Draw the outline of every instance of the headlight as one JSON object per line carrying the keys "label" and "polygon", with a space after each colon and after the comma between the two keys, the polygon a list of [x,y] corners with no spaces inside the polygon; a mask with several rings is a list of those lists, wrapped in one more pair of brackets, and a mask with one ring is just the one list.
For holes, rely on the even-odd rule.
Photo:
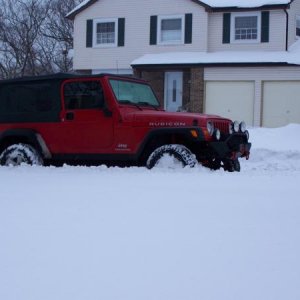
{"label": "headlight", "polygon": [[246,131],[246,123],[243,121],[242,121],[239,126],[240,131],[243,133]]}
{"label": "headlight", "polygon": [[221,136],[221,133],[219,129],[215,129],[214,135],[215,135],[216,140],[220,140]]}
{"label": "headlight", "polygon": [[214,124],[210,121],[207,122],[207,127],[208,133],[212,136],[214,132]]}
{"label": "headlight", "polygon": [[238,132],[239,130],[239,122],[238,121],[234,121],[233,126],[233,128],[234,132]]}

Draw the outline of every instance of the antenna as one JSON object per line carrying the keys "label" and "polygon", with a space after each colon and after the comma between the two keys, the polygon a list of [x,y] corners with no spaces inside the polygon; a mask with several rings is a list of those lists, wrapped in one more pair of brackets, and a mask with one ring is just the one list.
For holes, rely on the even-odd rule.
{"label": "antenna", "polygon": [[119,75],[119,71],[118,60],[116,60],[116,63],[117,75]]}

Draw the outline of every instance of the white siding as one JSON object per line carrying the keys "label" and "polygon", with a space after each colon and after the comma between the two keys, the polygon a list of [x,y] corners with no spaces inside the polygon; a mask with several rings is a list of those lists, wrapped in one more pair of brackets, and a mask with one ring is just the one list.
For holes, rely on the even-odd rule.
{"label": "white siding", "polygon": [[262,121],[262,89],[263,81],[277,81],[300,80],[300,67],[244,67],[220,68],[214,67],[216,68],[205,68],[204,75],[204,81],[239,81],[243,80],[248,81],[255,81],[254,102],[254,126],[260,126]]}
{"label": "white siding", "polygon": [[[132,61],[145,54],[154,53],[184,51],[207,51],[207,14],[203,8],[199,5],[194,3],[190,0],[154,0],[150,1],[132,0],[101,0],[87,8],[76,16],[74,24],[74,69],[117,69],[129,69]],[[149,45],[150,23],[150,15],[169,15],[184,14],[186,13],[193,13],[193,29],[192,44],[177,45],[169,46]],[[125,18],[125,47],[105,48],[86,48],[86,20],[95,18]]]}
{"label": "white siding", "polygon": [[295,42],[296,40],[296,17],[297,15],[300,16],[300,0],[295,0],[292,3],[288,12],[289,18],[289,23],[288,40],[288,44],[289,46]]}
{"label": "white siding", "polygon": [[281,51],[285,50],[285,46],[286,42],[285,38],[286,26],[286,17],[285,12],[281,10],[275,11],[270,11],[270,34],[268,43],[236,43],[224,44],[222,43],[223,25],[223,13],[210,13],[208,23],[208,52],[221,51],[250,51],[248,50],[259,51],[263,50],[270,51]]}

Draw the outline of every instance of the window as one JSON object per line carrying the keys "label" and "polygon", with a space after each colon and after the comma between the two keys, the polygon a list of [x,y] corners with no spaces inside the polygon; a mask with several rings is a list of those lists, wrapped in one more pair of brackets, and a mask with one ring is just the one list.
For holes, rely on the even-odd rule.
{"label": "window", "polygon": [[296,16],[296,37],[300,38],[300,15],[298,16]]}
{"label": "window", "polygon": [[49,112],[54,110],[55,106],[53,102],[53,92],[52,94],[53,87],[51,84],[45,83],[23,83],[19,84],[15,84],[4,86],[0,89],[1,102],[0,103],[0,111],[7,113],[36,113]]}
{"label": "window", "polygon": [[250,14],[238,13],[236,14],[232,14],[232,33],[231,31],[232,42],[258,42],[260,39],[260,14]]}
{"label": "window", "polygon": [[95,35],[93,41],[94,39],[94,46],[98,47],[113,46],[117,46],[117,20],[115,19],[98,19],[94,20],[94,33]]}
{"label": "window", "polygon": [[160,44],[177,44],[182,43],[185,41],[183,40],[184,34],[184,16],[160,16],[158,20],[158,40]]}
{"label": "window", "polygon": [[64,86],[64,101],[66,109],[90,109],[99,108],[103,107],[104,103],[103,91],[101,85],[99,81],[77,81],[73,82],[67,83]]}

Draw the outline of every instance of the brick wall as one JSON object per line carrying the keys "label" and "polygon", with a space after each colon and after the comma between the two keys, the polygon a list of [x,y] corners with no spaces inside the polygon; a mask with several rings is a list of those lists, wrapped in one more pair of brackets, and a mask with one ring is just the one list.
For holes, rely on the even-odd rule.
{"label": "brick wall", "polygon": [[190,71],[191,76],[190,83],[190,105],[189,110],[193,112],[203,113],[204,95],[204,69],[202,68],[191,68]]}

